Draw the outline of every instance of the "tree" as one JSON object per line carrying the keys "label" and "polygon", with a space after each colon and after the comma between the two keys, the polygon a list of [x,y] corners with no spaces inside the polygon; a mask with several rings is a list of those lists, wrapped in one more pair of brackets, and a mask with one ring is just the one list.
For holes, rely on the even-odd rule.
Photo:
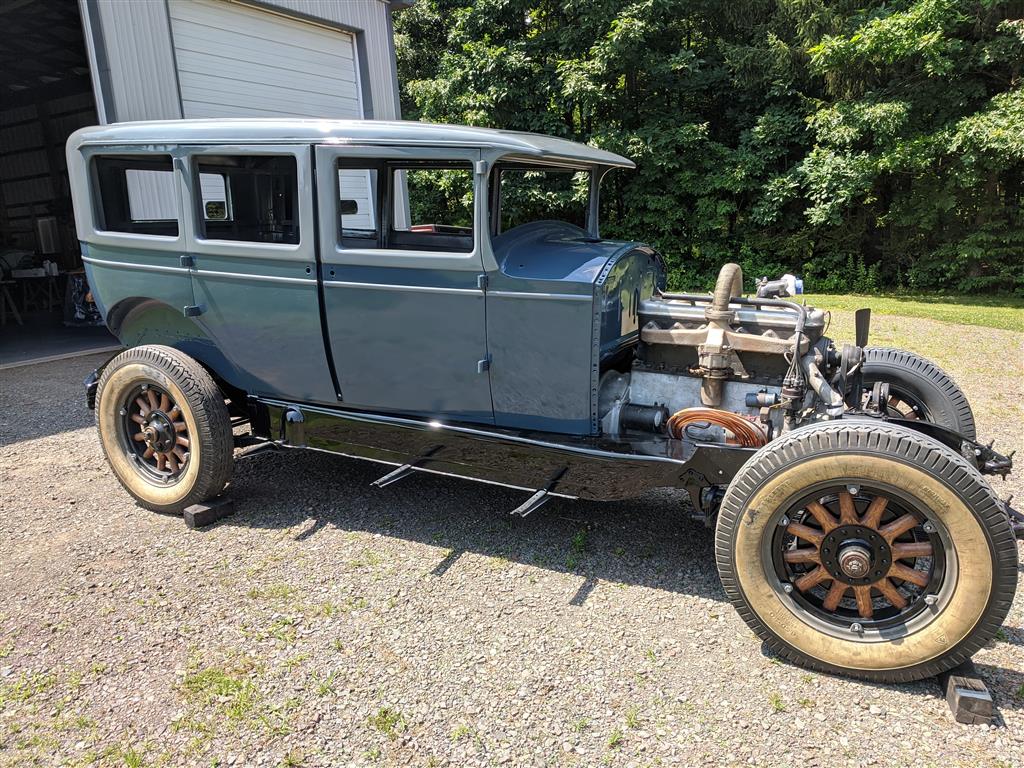
{"label": "tree", "polygon": [[408,118],[536,131],[587,142],[632,157],[636,172],[615,172],[604,183],[602,221],[605,234],[650,242],[667,257],[672,287],[707,285],[724,260],[739,260],[751,274],[803,271],[814,290],[864,290],[893,285],[914,289],[1000,290],[1024,293],[1024,229],[1020,205],[1024,164],[1024,97],[1019,66],[1024,59],[1024,24],[1020,4],[942,0],[855,3],[844,0],[738,0],[421,0],[395,17],[403,111]]}

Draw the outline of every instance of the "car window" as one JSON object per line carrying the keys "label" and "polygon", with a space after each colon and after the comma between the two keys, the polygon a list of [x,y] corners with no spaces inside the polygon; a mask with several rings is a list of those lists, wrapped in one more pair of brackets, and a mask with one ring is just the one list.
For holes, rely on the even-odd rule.
{"label": "car window", "polygon": [[544,220],[556,220],[586,228],[589,193],[589,172],[569,169],[537,168],[501,168],[498,173],[500,181],[500,225],[496,228],[498,234],[524,224]]}
{"label": "car window", "polygon": [[339,243],[342,248],[409,250],[467,253],[473,251],[473,173],[470,163],[437,162],[393,163],[385,160],[357,161],[342,159],[337,162]]}
{"label": "car window", "polygon": [[277,244],[298,244],[300,239],[297,190],[298,186],[296,157],[292,156],[232,155],[211,156],[203,155],[194,158],[202,196],[202,215],[199,219],[201,238]]}
{"label": "car window", "polygon": [[177,236],[179,231],[177,197],[172,158],[168,155],[126,155],[122,156],[97,156],[94,160],[97,181],[99,228],[106,231],[163,236]]}
{"label": "car window", "polygon": [[339,217],[339,234],[343,245],[350,239],[356,241],[348,244],[355,247],[377,247],[379,232],[379,219],[377,214],[378,180],[378,168],[343,167],[339,164],[338,171]]}

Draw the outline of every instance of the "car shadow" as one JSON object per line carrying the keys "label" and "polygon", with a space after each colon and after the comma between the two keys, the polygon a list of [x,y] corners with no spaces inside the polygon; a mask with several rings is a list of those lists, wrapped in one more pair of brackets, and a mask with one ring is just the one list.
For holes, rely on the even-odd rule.
{"label": "car shadow", "polygon": [[236,462],[235,474],[229,492],[237,511],[217,525],[280,529],[299,527],[294,540],[305,541],[330,528],[379,534],[446,549],[431,572],[440,579],[467,552],[580,576],[584,581],[568,601],[580,606],[600,582],[631,584],[725,601],[714,564],[714,532],[689,517],[688,494],[678,490],[652,491],[636,499],[611,503],[554,498],[525,518],[509,514],[529,496],[528,492],[427,473],[415,473],[381,489],[370,485],[394,467],[322,453],[287,449],[263,452]]}
{"label": "car shadow", "polygon": [[[293,539],[307,541],[329,528],[378,534],[446,549],[429,573],[442,580],[466,553],[512,561],[582,578],[577,590],[566,597],[568,605],[581,606],[601,583],[635,585],[728,603],[719,581],[714,556],[714,532],[690,517],[689,496],[678,490],[653,491],[633,500],[601,503],[555,498],[525,519],[509,515],[527,496],[527,492],[418,472],[382,489],[371,486],[371,482],[389,472],[393,467],[322,453],[286,449],[262,452],[238,461],[229,494],[235,503],[235,513],[210,527],[237,526],[279,530],[299,527]],[[1024,683],[1024,672],[978,663],[978,668],[996,693],[996,707],[1018,708],[1024,705],[1014,694]],[[857,681],[862,685],[935,698],[944,706],[943,696],[933,678],[912,683],[888,684]],[[1024,630],[1005,626],[1000,641],[1024,644]],[[772,653],[763,643],[761,652],[776,663],[797,667]]]}

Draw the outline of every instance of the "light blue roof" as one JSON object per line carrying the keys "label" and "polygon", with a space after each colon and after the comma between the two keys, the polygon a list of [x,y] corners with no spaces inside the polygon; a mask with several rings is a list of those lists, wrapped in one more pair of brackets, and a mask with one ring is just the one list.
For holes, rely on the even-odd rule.
{"label": "light blue roof", "polygon": [[69,139],[68,146],[74,148],[84,144],[235,143],[326,143],[372,145],[402,145],[476,147],[494,150],[517,157],[567,161],[630,168],[636,167],[632,161],[616,154],[582,144],[540,134],[474,127],[402,121],[289,119],[217,119],[126,122],[80,129]]}

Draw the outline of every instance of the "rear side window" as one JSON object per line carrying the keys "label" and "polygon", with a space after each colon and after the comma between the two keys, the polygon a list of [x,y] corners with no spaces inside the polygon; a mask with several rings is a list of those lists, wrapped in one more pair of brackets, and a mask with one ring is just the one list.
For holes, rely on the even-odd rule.
{"label": "rear side window", "polygon": [[[393,224],[389,239],[392,247],[410,250],[468,252],[473,251],[473,172],[468,163],[439,166],[424,163],[413,166],[393,168]],[[408,204],[408,219],[404,213]]]}
{"label": "rear side window", "polygon": [[297,162],[294,156],[204,155],[194,158],[202,199],[198,202],[201,238],[279,244],[298,244],[299,239]]}
{"label": "rear side window", "polygon": [[98,227],[105,231],[176,237],[179,231],[177,193],[172,158],[168,155],[125,155],[121,156],[99,156],[94,159],[98,196]]}

